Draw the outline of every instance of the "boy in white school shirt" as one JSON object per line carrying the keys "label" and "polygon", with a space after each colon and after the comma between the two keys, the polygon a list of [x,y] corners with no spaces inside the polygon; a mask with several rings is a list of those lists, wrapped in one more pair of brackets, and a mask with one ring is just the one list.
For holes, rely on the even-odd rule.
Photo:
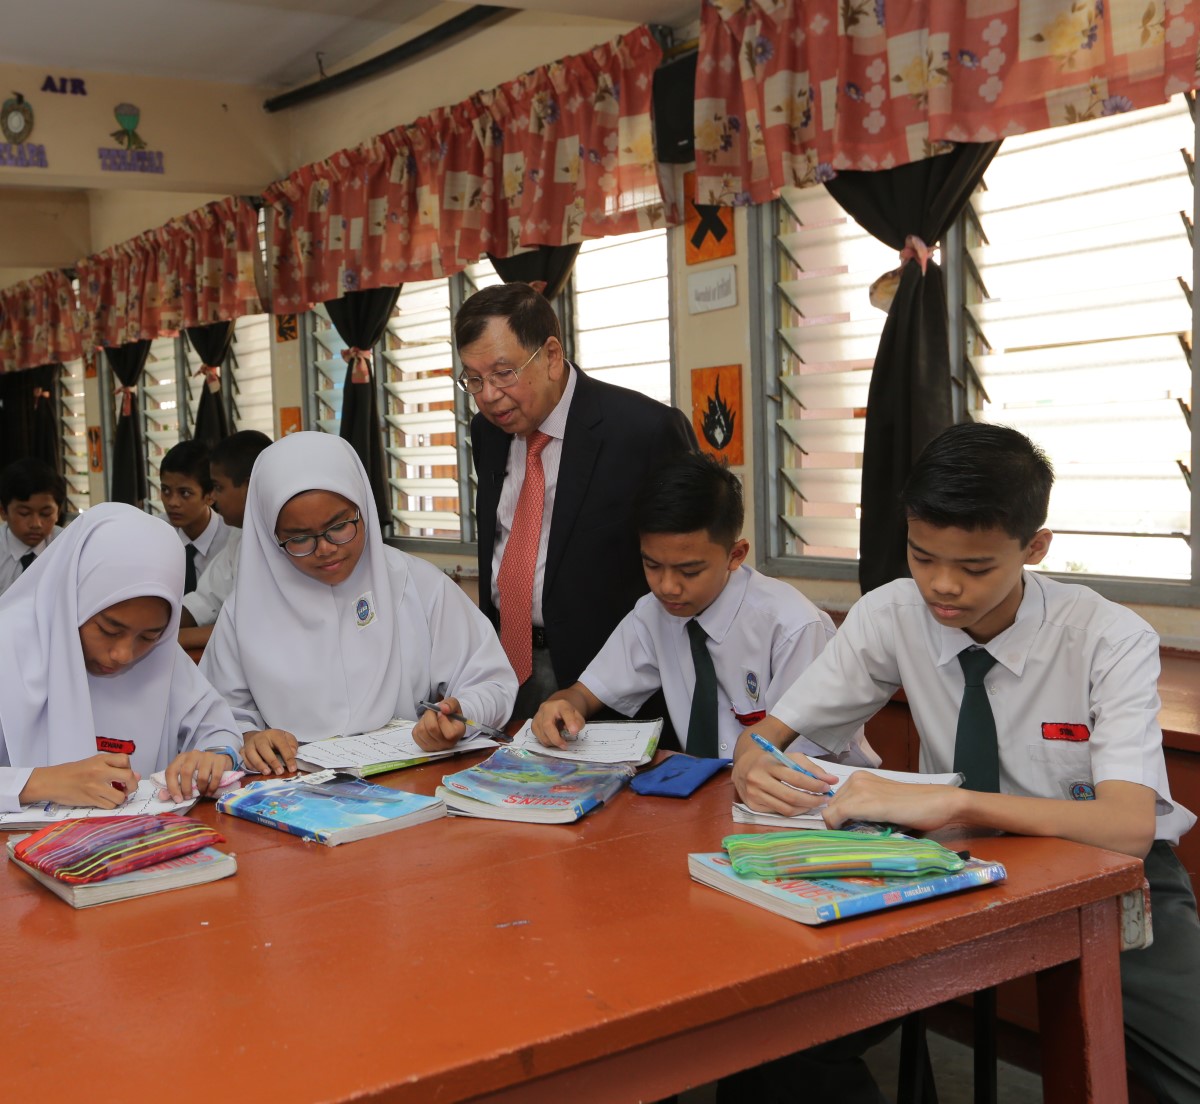
{"label": "boy in white school shirt", "polygon": [[[750,544],[740,536],[744,513],[740,480],[726,468],[703,454],[685,454],[662,467],[647,480],[634,504],[645,576],[652,592],[637,601],[575,684],[544,701],[531,725],[541,744],[566,747],[569,736],[605,706],[630,716],[661,686],[679,743],[690,755],[730,757],[740,731],[765,715],[782,693],[824,649],[835,631],[830,619],[790,584],[763,576],[745,564]],[[704,704],[704,676],[698,695],[695,650],[706,648],[716,680],[715,701]],[[879,761],[858,731],[839,758],[860,765],[877,765]],[[825,754],[817,745],[808,745],[812,755]]]}
{"label": "boy in white school shirt", "polygon": [[58,524],[65,506],[66,486],[64,478],[43,461],[33,458],[23,458],[6,466],[0,474],[0,518],[5,524],[0,527],[0,595],[7,590],[46,548],[51,540],[62,531]]}
{"label": "boy in white school shirt", "polygon": [[[902,685],[920,735],[922,771],[964,771],[965,787],[901,785],[860,775],[843,784],[823,815],[832,828],[852,819],[892,822],[925,830],[956,824],[1023,834],[1061,837],[1142,857],[1152,896],[1153,946],[1120,956],[1128,1064],[1162,1101],[1200,1101],[1200,928],[1190,881],[1170,846],[1196,822],[1193,814],[1170,800],[1158,718],[1159,638],[1140,617],[1086,588],[1024,570],[1043,561],[1053,537],[1044,522],[1054,473],[1044,454],[1026,437],[1008,427],[969,423],[946,430],[919,457],[902,496],[907,515],[910,579],[896,580],[869,593],[853,607],[833,644],[781,698],[755,731],[791,752],[795,732],[834,751]],[[815,807],[823,800],[807,790],[820,787],[771,760],[743,734],[735,754],[734,781],[745,802],[758,809],[789,813]],[[820,766],[797,756],[821,778]]]}
{"label": "boy in white school shirt", "polygon": [[227,543],[229,529],[221,517],[212,508],[212,484],[207,447],[201,441],[190,440],[178,443],[165,454],[160,464],[160,494],[168,522],[175,527],[184,546],[186,559],[184,594],[193,592],[204,570]]}
{"label": "boy in white school shirt", "polygon": [[259,430],[243,430],[226,437],[214,446],[208,459],[212,488],[213,508],[229,528],[226,544],[210,561],[200,575],[195,590],[184,596],[178,643],[185,648],[203,649],[211,636],[220,610],[234,590],[245,509],[251,473],[258,455],[272,444],[270,438]]}

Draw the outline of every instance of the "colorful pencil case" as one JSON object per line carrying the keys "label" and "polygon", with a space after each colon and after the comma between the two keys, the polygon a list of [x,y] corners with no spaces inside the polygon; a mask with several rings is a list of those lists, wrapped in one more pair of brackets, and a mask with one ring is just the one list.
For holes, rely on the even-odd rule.
{"label": "colorful pencil case", "polygon": [[653,768],[636,776],[630,783],[631,789],[642,795],[688,797],[713,775],[731,764],[730,759],[699,758],[682,754],[673,754]]}
{"label": "colorful pencil case", "polygon": [[722,842],[733,868],[740,875],[759,878],[845,876],[915,877],[957,872],[965,866],[965,858],[930,839],[914,839],[903,835],[869,836],[857,832],[810,830],[727,836]]}
{"label": "colorful pencil case", "polygon": [[64,820],[43,828],[16,844],[13,852],[17,858],[45,874],[63,882],[81,884],[99,881],[163,862],[225,841],[219,833],[198,821],[174,814],[165,813],[151,816],[99,817]]}

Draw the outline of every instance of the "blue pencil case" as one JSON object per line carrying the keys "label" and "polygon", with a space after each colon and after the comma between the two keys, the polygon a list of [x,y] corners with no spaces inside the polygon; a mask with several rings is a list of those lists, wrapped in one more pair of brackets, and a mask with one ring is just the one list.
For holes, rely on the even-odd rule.
{"label": "blue pencil case", "polygon": [[673,754],[655,767],[636,776],[629,785],[637,794],[655,796],[688,797],[711,777],[731,764],[732,759],[700,758],[683,754]]}

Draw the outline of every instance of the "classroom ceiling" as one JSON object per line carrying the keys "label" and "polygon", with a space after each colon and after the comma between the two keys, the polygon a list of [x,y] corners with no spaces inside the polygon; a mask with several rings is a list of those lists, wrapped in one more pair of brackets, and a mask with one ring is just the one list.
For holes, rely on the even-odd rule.
{"label": "classroom ceiling", "polygon": [[[7,8],[0,37],[0,61],[47,67],[48,71],[99,71],[252,84],[285,89],[318,78],[316,51],[322,52],[325,69],[333,72],[340,62],[403,30],[405,24],[442,5],[449,12],[469,4],[439,4],[439,0],[102,0],[14,0]],[[553,0],[491,0],[504,7],[624,20],[682,25],[700,9],[698,0]]]}

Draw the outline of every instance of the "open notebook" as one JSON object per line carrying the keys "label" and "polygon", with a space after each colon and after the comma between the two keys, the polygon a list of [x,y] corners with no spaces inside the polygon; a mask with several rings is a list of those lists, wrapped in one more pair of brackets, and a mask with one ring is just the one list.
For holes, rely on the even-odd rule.
{"label": "open notebook", "polygon": [[[964,780],[962,773],[928,774],[894,771],[877,768],[851,766],[824,760],[814,760],[822,771],[838,777],[839,783],[829,787],[836,793],[839,785],[853,774],[862,771],[901,783],[922,784],[939,784],[960,786]],[[780,814],[754,811],[743,803],[735,802],[731,808],[734,822],[797,829],[809,828],[816,829],[827,828],[818,806],[807,813],[789,817]]]}
{"label": "open notebook", "polygon": [[358,735],[336,737],[300,745],[297,754],[298,765],[305,770],[333,770],[338,773],[363,778],[458,754],[497,747],[496,741],[480,735],[462,739],[452,750],[430,753],[419,747],[413,736],[414,721],[397,719],[382,728]]}

